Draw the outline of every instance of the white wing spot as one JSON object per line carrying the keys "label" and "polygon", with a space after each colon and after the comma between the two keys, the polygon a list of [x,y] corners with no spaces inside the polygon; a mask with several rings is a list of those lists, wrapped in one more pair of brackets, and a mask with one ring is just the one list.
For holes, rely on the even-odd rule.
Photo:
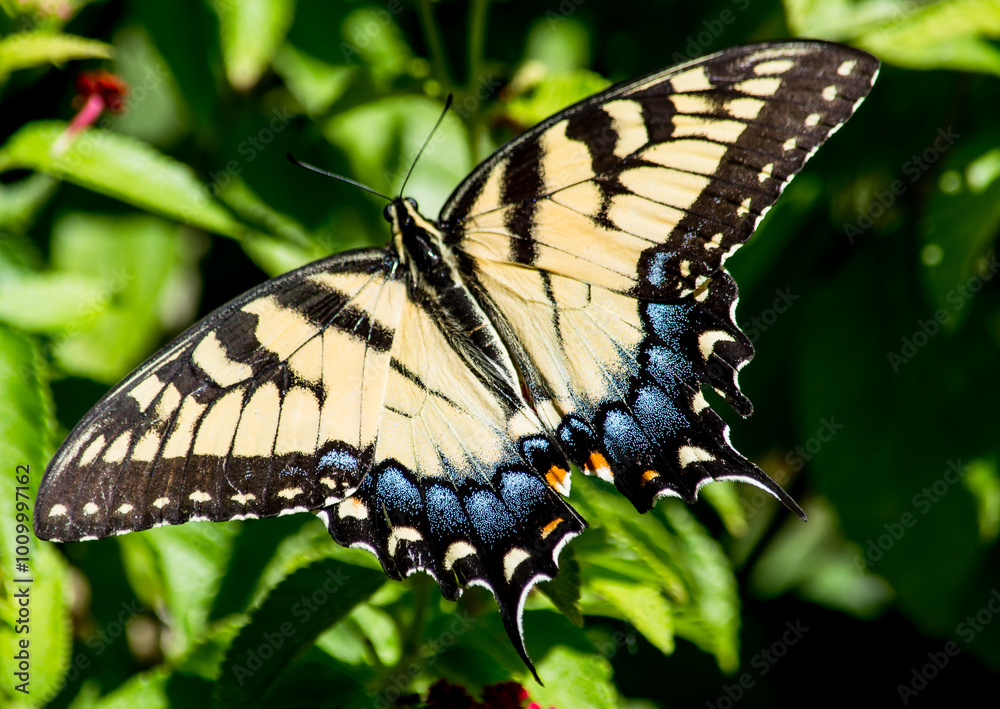
{"label": "white wing spot", "polygon": [[151,504],[158,509],[161,509],[171,501],[168,497],[159,497]]}
{"label": "white wing spot", "polygon": [[394,528],[391,533],[388,540],[387,545],[388,550],[391,556],[395,556],[398,551],[398,546],[401,541],[421,541],[423,538],[420,532],[416,528],[403,526]]}
{"label": "white wing spot", "polygon": [[703,358],[707,361],[711,356],[717,343],[721,341],[736,341],[728,333],[719,330],[703,332],[699,337],[699,348]]}
{"label": "white wing spot", "polygon": [[116,511],[120,514],[127,514],[134,509],[133,505],[126,503],[120,506]]}
{"label": "white wing spot", "polygon": [[838,68],[837,73],[842,76],[846,76],[852,73],[853,70],[856,65],[856,60],[850,60],[842,63]]}
{"label": "white wing spot", "polygon": [[820,114],[816,113],[811,113],[805,120],[805,125],[809,127],[815,126],[819,124],[821,118]]}
{"label": "white wing spot", "polygon": [[769,163],[763,167],[758,177],[760,182],[765,182],[768,178],[772,176],[773,163]]}
{"label": "white wing spot", "polygon": [[697,391],[692,398],[692,410],[697,414],[709,406],[709,402],[705,398],[701,391]]}
{"label": "white wing spot", "polygon": [[467,541],[461,540],[452,543],[446,551],[443,564],[445,570],[451,570],[455,563],[461,559],[475,554],[476,551],[473,545]]}
{"label": "white wing spot", "polygon": [[510,582],[519,566],[526,560],[530,558],[530,554],[525,550],[521,548],[513,548],[504,556],[504,572],[506,580]]}
{"label": "white wing spot", "polygon": [[240,504],[245,506],[249,501],[257,499],[253,493],[240,493],[238,494],[232,495],[230,499],[239,503]]}
{"label": "white wing spot", "polygon": [[128,394],[139,404],[140,411],[144,412],[157,396],[164,386],[164,382],[161,382],[156,375],[151,375],[133,388]]}
{"label": "white wing spot", "polygon": [[821,94],[824,100],[829,102],[835,99],[838,93],[836,85],[830,85],[825,87]]}
{"label": "white wing spot", "polygon": [[287,488],[282,490],[277,493],[278,496],[288,499],[292,499],[299,495],[303,494],[303,490],[299,487],[293,488]]}
{"label": "white wing spot", "polygon": [[331,489],[338,489],[339,486],[337,485],[336,481],[331,478],[327,477],[323,477],[320,481],[322,483],[326,486]]}
{"label": "white wing spot", "polygon": [[781,74],[786,72],[791,69],[795,65],[794,61],[786,59],[779,59],[761,62],[754,67],[754,73],[758,75],[766,75]]}
{"label": "white wing spot", "polygon": [[79,467],[87,465],[97,457],[105,443],[105,436],[102,434],[95,438],[84,451],[78,462]]}
{"label": "white wing spot", "polygon": [[66,506],[61,504],[57,504],[51,508],[48,516],[51,517],[65,516],[67,514],[67,510]]}
{"label": "white wing spot", "polygon": [[196,490],[189,495],[189,499],[196,502],[207,502],[212,499],[210,494],[204,491]]}
{"label": "white wing spot", "polygon": [[706,249],[715,249],[720,247],[724,236],[721,232],[715,234],[706,244]]}
{"label": "white wing spot", "polygon": [[691,463],[709,461],[715,460],[715,456],[701,448],[694,446],[684,446],[679,449],[678,454],[681,467],[685,467]]}
{"label": "white wing spot", "polygon": [[368,515],[368,507],[362,502],[355,498],[349,498],[338,505],[338,514],[340,518],[351,517],[362,520],[367,519]]}
{"label": "white wing spot", "polygon": [[99,508],[96,504],[92,502],[88,502],[83,509],[84,514],[89,516],[94,514],[98,512]]}
{"label": "white wing spot", "polygon": [[785,142],[782,146],[783,150],[788,151],[796,148],[797,144],[797,141],[795,137],[792,137],[785,141]]}
{"label": "white wing spot", "polygon": [[750,213],[751,197],[746,197],[748,198],[744,199],[736,211],[738,216],[742,216]]}

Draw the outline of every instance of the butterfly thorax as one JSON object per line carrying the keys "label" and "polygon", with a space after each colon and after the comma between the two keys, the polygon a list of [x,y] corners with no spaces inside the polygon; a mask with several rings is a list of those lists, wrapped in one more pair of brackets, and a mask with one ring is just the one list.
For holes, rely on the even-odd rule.
{"label": "butterfly thorax", "polygon": [[391,226],[392,244],[401,262],[409,268],[411,295],[415,301],[425,303],[441,328],[452,334],[451,344],[476,372],[500,392],[506,394],[512,404],[521,404],[519,376],[508,351],[494,325],[461,277],[457,258],[445,242],[444,235],[437,225],[419,213],[416,201],[411,198],[397,198],[385,208],[384,216]]}

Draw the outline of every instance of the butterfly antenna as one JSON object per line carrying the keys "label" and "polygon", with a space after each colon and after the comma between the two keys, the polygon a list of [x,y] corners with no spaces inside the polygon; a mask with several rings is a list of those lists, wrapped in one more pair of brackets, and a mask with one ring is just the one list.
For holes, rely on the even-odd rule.
{"label": "butterfly antenna", "polygon": [[446,100],[444,108],[439,117],[432,130],[428,136],[413,162],[400,189],[399,197],[401,198],[406,185],[416,165],[420,158],[440,124],[443,120],[453,101],[453,94],[449,93]]}
{"label": "butterfly antenna", "polygon": [[338,174],[326,171],[312,165],[299,161],[290,154],[286,153],[287,159],[294,164],[326,176],[334,178],[356,186],[389,202],[393,202],[391,198],[367,186],[356,181]]}

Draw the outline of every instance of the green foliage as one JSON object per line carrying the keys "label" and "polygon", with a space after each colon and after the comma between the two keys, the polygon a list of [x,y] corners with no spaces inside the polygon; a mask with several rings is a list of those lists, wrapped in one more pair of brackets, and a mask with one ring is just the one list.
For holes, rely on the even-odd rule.
{"label": "green foliage", "polygon": [[[488,685],[516,679],[543,708],[671,705],[681,683],[699,687],[698,707],[753,667],[747,633],[769,648],[782,629],[760,641],[761,605],[794,603],[870,629],[896,616],[912,638],[950,639],[992,671],[1000,670],[1000,622],[968,637],[960,630],[998,587],[1000,393],[996,375],[1000,334],[995,245],[1000,226],[999,5],[987,0],[917,3],[908,0],[720,2],[703,8],[677,3],[470,3],[468,15],[458,3],[191,0],[110,3],[1,1],[0,10],[0,321],[0,658],[0,705],[110,707],[270,703],[337,706],[389,706],[396,695],[426,692],[441,677],[478,695]],[[805,503],[811,522],[788,518],[760,490],[731,483],[708,486],[694,508],[667,499],[643,517],[602,482],[577,476],[571,499],[591,526],[561,554],[562,574],[529,595],[524,623],[528,649],[546,686],[536,686],[508,642],[489,593],[473,588],[452,604],[422,575],[390,583],[368,553],[337,547],[319,522],[302,516],[224,524],[192,524],[64,547],[29,539],[32,603],[31,695],[18,693],[6,663],[15,651],[16,465],[28,465],[31,499],[55,445],[107,388],[197,317],[268,277],[341,249],[385,243],[379,199],[289,165],[286,152],[395,195],[450,91],[455,103],[405,188],[432,215],[466,173],[515,132],[612,83],[730,45],[789,34],[845,41],[880,55],[885,69],[868,103],[795,182],[731,265],[743,295],[738,316],[759,352],[742,381],[758,412],[732,427],[736,445]],[[132,86],[124,112],[69,135],[75,74],[96,67],[114,71]],[[925,655],[906,656],[905,638],[886,686],[888,697]],[[809,639],[817,668],[843,661],[813,630]],[[887,641],[877,629],[858,651]]]}

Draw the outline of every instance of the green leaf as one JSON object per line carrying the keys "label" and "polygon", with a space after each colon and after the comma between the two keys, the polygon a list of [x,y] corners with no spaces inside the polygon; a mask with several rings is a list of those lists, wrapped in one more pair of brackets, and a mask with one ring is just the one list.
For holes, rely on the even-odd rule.
{"label": "green leaf", "polygon": [[286,42],[273,61],[276,68],[291,93],[305,109],[310,116],[315,117],[325,113],[336,100],[340,98],[349,87],[357,72],[357,67],[330,64],[315,58]]}
{"label": "green leaf", "polygon": [[[4,467],[0,478],[0,566],[4,571],[5,582],[0,585],[0,651],[6,670],[0,674],[0,698],[5,706],[25,706],[41,704],[58,692],[68,666],[72,640],[69,610],[64,592],[68,582],[68,571],[62,557],[51,544],[38,541],[31,530],[35,493],[52,450],[52,408],[48,387],[41,372],[43,359],[36,342],[0,323],[0,388],[5,402],[0,409],[0,460]],[[28,677],[13,675],[20,661],[15,658],[24,650],[28,653]],[[13,689],[27,679],[30,693],[26,695]],[[24,570],[16,566],[18,562],[26,564]],[[20,642],[24,640],[29,643],[26,649]],[[28,598],[26,607],[21,598]]]}
{"label": "green leaf", "polygon": [[856,37],[857,45],[875,54],[885,61],[916,69],[950,69],[1000,74],[1000,52],[987,39],[1000,37],[1000,8],[994,0],[951,0],[947,2],[929,3],[915,8],[904,6],[895,17]]}
{"label": "green leaf", "polygon": [[96,709],[131,709],[135,707],[142,707],[146,709],[169,709],[172,705],[168,692],[168,686],[169,675],[162,669],[156,669],[133,676],[112,692],[87,706]]}
{"label": "green leaf", "polygon": [[737,585],[728,557],[720,546],[694,517],[686,505],[676,500],[667,500],[654,509],[653,514],[665,520],[676,536],[682,551],[683,564],[692,603],[688,605],[675,605],[674,617],[677,635],[687,638],[715,656],[720,668],[725,672],[735,671],[739,661],[738,643],[740,601]]}
{"label": "green leaf", "polygon": [[[80,317],[81,303],[98,302],[105,291],[104,283],[97,278],[75,273],[48,272],[8,278],[0,283],[0,319],[28,332],[51,332],[63,329],[77,321]],[[32,303],[31,309],[24,307],[25,303]]]}
{"label": "green leaf", "polygon": [[510,87],[513,97],[506,106],[506,113],[510,120],[523,126],[532,126],[560,110],[607,87],[610,82],[599,74],[585,69],[578,69],[567,71],[551,71],[539,62],[531,62],[522,66],[512,79]]}
{"label": "green leaf", "polygon": [[621,612],[621,617],[631,623],[645,638],[666,655],[672,654],[674,649],[673,627],[671,606],[658,590],[648,586],[597,577],[589,583],[591,589],[602,596]]}
{"label": "green leaf", "polygon": [[33,169],[76,184],[143,209],[226,236],[237,237],[245,230],[222,207],[212,200],[207,189],[190,168],[131,138],[103,130],[89,129],[80,133],[68,148],[62,149],[67,124],[60,122],[34,122],[24,126],[14,134],[0,150],[0,173],[17,168]]}
{"label": "green leaf", "polygon": [[230,647],[216,690],[216,699],[226,706],[256,705],[262,701],[264,692],[280,675],[299,652],[311,646],[322,632],[348,614],[352,608],[369,597],[383,584],[385,577],[382,572],[329,559],[322,559],[295,571],[277,585],[256,611]]}
{"label": "green leaf", "polygon": [[239,91],[248,91],[256,85],[281,45],[292,23],[295,12],[295,0],[242,0],[236,3],[229,0],[213,0],[212,5],[218,17],[222,52],[230,84]]}
{"label": "green leaf", "polygon": [[[62,370],[112,384],[149,354],[159,342],[164,331],[177,329],[193,320],[196,306],[191,294],[197,293],[197,275],[194,269],[199,250],[191,235],[177,226],[151,216],[109,217],[72,213],[55,223],[51,246],[52,270],[47,280],[52,281],[56,275],[81,279],[99,286],[94,297],[76,301],[69,300],[73,293],[65,281],[57,292],[54,282],[49,294],[61,297],[35,312],[33,308],[20,316],[29,329],[43,329],[54,324],[55,316],[66,317],[71,309],[74,315],[52,344],[53,353]],[[26,282],[39,288],[46,283],[46,277],[39,276]]]}
{"label": "green leaf", "polygon": [[384,85],[405,72],[413,54],[401,30],[385,7],[377,6],[370,6],[355,10],[344,18],[341,28],[341,52],[347,64],[351,64],[358,60],[368,67],[375,81]]}
{"label": "green leaf", "polygon": [[746,533],[748,527],[745,512],[737,484],[731,481],[719,481],[706,486],[700,491],[699,496],[707,502],[715,509],[729,534],[734,537],[739,537]]}
{"label": "green leaf", "polygon": [[59,183],[48,175],[34,174],[23,180],[13,183],[0,185],[0,239],[5,232],[23,233],[34,221],[39,212],[54,194]]}
{"label": "green leaf", "polygon": [[587,707],[611,709],[617,707],[618,694],[612,681],[613,670],[608,659],[597,651],[582,631],[568,624],[560,614],[544,611],[527,612],[525,623],[544,638],[552,640],[544,650],[537,664],[537,672],[545,685],[529,687],[529,700],[543,707]]}
{"label": "green leaf", "polygon": [[924,284],[933,307],[941,316],[934,318],[947,329],[955,330],[964,322],[971,310],[970,303],[985,283],[993,279],[999,267],[995,255],[987,253],[994,244],[1000,224],[1000,149],[995,147],[1000,137],[995,132],[967,137],[949,158],[927,205],[925,215],[920,225],[920,233],[924,244],[922,252]]}
{"label": "green leaf", "polygon": [[175,527],[165,527],[122,537],[123,559],[130,584],[144,605],[151,609],[164,609],[167,614],[165,621],[171,629],[170,641],[165,648],[170,657],[181,657],[207,632],[209,615],[228,563],[238,523],[189,523]]}
{"label": "green leaf", "polygon": [[72,35],[34,31],[15,34],[0,39],[0,78],[14,71],[49,64],[62,64],[70,60],[94,58],[108,59],[111,55],[112,48],[105,43]]}
{"label": "green leaf", "polygon": [[864,618],[871,618],[880,614],[893,599],[893,591],[885,581],[876,575],[865,574],[856,551],[845,542],[836,526],[836,519],[828,505],[819,498],[803,501],[803,508],[809,516],[809,522],[804,524],[797,518],[789,516],[768,545],[761,553],[750,574],[750,583],[757,594],[766,598],[773,598],[794,590],[808,600]]}

